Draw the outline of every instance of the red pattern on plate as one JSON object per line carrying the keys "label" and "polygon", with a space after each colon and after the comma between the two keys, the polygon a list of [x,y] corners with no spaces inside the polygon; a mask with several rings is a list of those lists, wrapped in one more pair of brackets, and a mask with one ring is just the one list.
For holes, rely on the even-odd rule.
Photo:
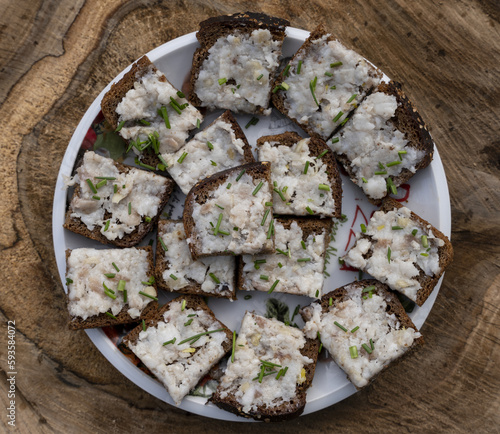
{"label": "red pattern on plate", "polygon": [[411,187],[409,184],[403,184],[399,187],[405,190],[405,193],[403,197],[401,198],[394,198],[399,202],[404,202],[408,201],[410,195],[410,191]]}

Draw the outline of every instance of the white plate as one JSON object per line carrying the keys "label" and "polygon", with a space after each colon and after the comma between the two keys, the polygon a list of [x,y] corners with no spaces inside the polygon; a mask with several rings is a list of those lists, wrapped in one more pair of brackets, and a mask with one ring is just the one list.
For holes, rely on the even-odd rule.
{"label": "white plate", "polygon": [[[59,273],[64,287],[65,277],[65,250],[80,247],[105,248],[101,244],[63,229],[67,193],[64,188],[64,179],[71,175],[77,153],[89,128],[99,112],[102,97],[110,88],[111,82],[99,95],[84,115],[73,135],[63,159],[58,175],[53,204],[53,242]],[[408,207],[435,226],[449,237],[451,228],[449,193],[443,167],[438,153],[435,148],[433,161],[429,167],[421,171],[408,182]],[[306,414],[322,409],[336,403],[353,394],[356,390],[332,360],[323,357],[318,363],[313,383],[307,394]],[[194,32],[173,40],[147,53],[150,60],[164,73],[174,86],[180,89],[191,67],[192,56],[198,45]],[[123,354],[101,329],[89,329],[86,333],[104,356],[125,376],[147,392],[172,405],[172,400],[162,385],[139,369]],[[337,249],[339,257],[353,244],[353,231],[359,230],[359,224],[364,222],[363,215],[369,218],[374,209],[359,188],[343,176],[343,198],[342,211],[348,218],[347,222],[338,224],[335,240],[331,245]],[[269,297],[267,293],[253,292],[250,300],[243,299],[247,292],[238,292],[239,300],[234,303],[224,299],[210,299],[209,304],[216,316],[230,328],[238,330],[242,316],[246,310],[254,310],[262,315],[265,311],[265,302]],[[274,110],[269,117],[261,117],[257,125],[244,130],[251,145],[255,144],[257,138],[264,135],[277,134],[286,130],[293,130],[305,135],[291,122]],[[247,421],[210,404],[206,405],[206,398],[187,396],[179,407],[193,413],[217,419]],[[357,272],[341,270],[336,256],[331,258],[327,271],[331,276],[325,281],[324,294],[359,277]],[[293,55],[308,36],[310,32],[288,27],[282,53],[285,57]],[[421,327],[432,308],[440,286],[441,280],[429,298],[422,307],[416,307],[410,315],[417,328]],[[276,293],[274,297],[287,303],[291,313],[298,304],[303,306],[312,302],[310,298]],[[251,115],[237,115],[237,121],[243,126],[251,119]],[[171,206],[172,216],[177,219],[181,214],[181,205]],[[219,113],[207,114],[204,125],[208,125]],[[174,295],[160,294],[160,303],[170,300]],[[403,197],[407,192],[404,188],[399,188],[399,197]],[[126,71],[122,71],[112,82],[118,81]],[[182,195],[177,191],[178,198],[183,204]]]}

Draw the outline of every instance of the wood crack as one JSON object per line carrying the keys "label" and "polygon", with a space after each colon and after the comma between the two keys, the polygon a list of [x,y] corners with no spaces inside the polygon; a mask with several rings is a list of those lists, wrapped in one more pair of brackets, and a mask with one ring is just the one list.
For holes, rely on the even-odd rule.
{"label": "wood crack", "polygon": [[15,210],[11,210],[10,215],[11,213],[12,228],[14,235],[15,236],[13,241],[7,245],[0,245],[0,251],[6,251],[11,249],[17,246],[18,243],[22,241],[22,239],[19,233],[19,231],[16,224],[17,218],[16,218],[20,213],[19,214],[19,209],[18,206]]}

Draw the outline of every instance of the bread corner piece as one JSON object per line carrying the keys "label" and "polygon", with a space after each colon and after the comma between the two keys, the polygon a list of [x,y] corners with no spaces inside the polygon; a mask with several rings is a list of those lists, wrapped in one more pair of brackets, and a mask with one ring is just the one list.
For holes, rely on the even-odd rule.
{"label": "bread corner piece", "polygon": [[177,90],[146,56],[142,56],[131,68],[104,96],[101,105],[102,113],[113,129],[117,129],[120,135],[129,143],[129,147],[141,156],[141,160],[147,164],[154,166],[158,163],[162,163],[160,156],[174,152],[183,146],[191,130],[197,127],[198,121],[203,121],[203,117],[197,109],[188,103],[183,93]]}
{"label": "bread corner piece", "polygon": [[342,126],[347,117],[372,89],[378,85],[382,77],[382,73],[357,53],[345,47],[320,25],[311,34],[281,73],[277,80],[277,90],[272,97],[273,105],[311,135],[327,140],[335,130]]}
{"label": "bread corner piece", "polygon": [[123,340],[124,344],[129,348],[164,385],[176,405],[180,405],[182,400],[226,353],[230,351],[232,344],[232,332],[216,318],[200,296],[184,295],[169,302],[156,312],[153,318],[145,322],[146,330],[140,325],[131,331]]}
{"label": "bread corner piece", "polygon": [[236,299],[236,256],[223,256],[209,257],[193,260],[189,250],[182,220],[160,220],[158,224],[158,240],[156,254],[156,281],[159,288],[167,291],[188,294],[195,294],[223,298]]}
{"label": "bread corner piece", "polygon": [[223,170],[255,161],[249,144],[241,128],[232,115],[230,111],[226,111],[216,119],[206,128],[198,133],[177,152],[165,156],[165,160],[168,165],[168,171],[185,195],[200,180]]}
{"label": "bread corner piece", "polygon": [[301,313],[306,323],[303,331],[307,337],[320,336],[322,343],[340,368],[344,370],[350,380],[358,389],[366,386],[382,371],[404,354],[408,354],[423,343],[423,338],[406,313],[397,296],[389,291],[387,286],[372,279],[355,282],[341,287],[325,295],[321,299],[302,309]]}
{"label": "bread corner piece", "polygon": [[359,186],[372,202],[379,201],[389,194],[396,194],[399,186],[406,182],[418,171],[428,166],[432,162],[434,145],[422,119],[402,90],[400,84],[392,82],[381,83],[373,93],[363,100],[352,117],[336,137],[327,142],[335,153],[338,160],[344,167],[353,182]]}
{"label": "bread corner piece", "polygon": [[183,221],[188,243],[193,259],[197,259],[205,256],[249,254],[266,253],[274,251],[274,238],[272,224],[272,196],[270,186],[271,167],[269,162],[261,162],[242,165],[216,174],[199,182],[191,189],[186,198],[183,216]]}
{"label": "bread corner piece", "polygon": [[380,209],[374,213],[367,225],[365,232],[356,233],[356,243],[346,254],[343,258],[347,264],[368,273],[394,290],[400,292],[421,307],[433,290],[446,268],[453,259],[453,248],[448,238],[429,223],[392,198],[385,198]]}
{"label": "bread corner piece", "polygon": [[76,175],[71,182],[76,185],[65,219],[64,228],[76,233],[105,244],[110,244],[120,247],[131,247],[137,245],[153,228],[172,193],[175,184],[171,179],[143,170],[118,163],[109,158],[103,157],[91,151],[87,151],[84,155],[83,162],[76,170]]}
{"label": "bread corner piece", "polygon": [[66,273],[67,297],[67,304],[70,317],[69,329],[81,329],[101,327],[136,322],[148,317],[158,308],[157,293],[154,277],[153,254],[150,246],[138,248],[110,249],[79,248],[66,251],[67,269]]}
{"label": "bread corner piece", "polygon": [[276,71],[279,66],[279,60],[285,35],[285,29],[290,23],[286,20],[259,13],[246,12],[211,18],[200,23],[200,29],[197,33],[197,38],[201,46],[194,54],[190,83],[190,102],[197,107],[206,107],[210,109],[228,109],[234,112],[239,112],[269,115],[271,110],[269,106]]}
{"label": "bread corner piece", "polygon": [[264,255],[244,255],[238,258],[238,287],[243,290],[249,291],[253,290],[271,292],[280,292],[307,296],[315,298],[321,297],[324,280],[325,255],[330,241],[330,234],[332,227],[332,219],[289,217],[275,218],[275,242],[276,252]]}
{"label": "bread corner piece", "polygon": [[316,338],[307,339],[301,330],[287,325],[275,319],[268,319],[247,311],[244,317],[236,341],[234,356],[234,361],[229,361],[226,370],[216,391],[210,400],[221,408],[241,416],[267,422],[274,422],[290,419],[298,416],[304,411],[307,390],[312,382],[319,350],[319,343]]}
{"label": "bread corner piece", "polygon": [[271,181],[276,184],[273,194],[274,212],[283,215],[331,217],[341,218],[342,183],[334,155],[323,140],[315,137],[311,138],[303,138],[294,132],[286,132],[278,135],[260,137],[257,141],[259,161],[269,161],[271,165]]}

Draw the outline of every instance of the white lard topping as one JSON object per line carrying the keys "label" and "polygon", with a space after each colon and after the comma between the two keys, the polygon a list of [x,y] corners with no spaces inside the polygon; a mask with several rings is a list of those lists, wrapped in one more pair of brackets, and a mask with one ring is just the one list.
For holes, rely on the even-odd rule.
{"label": "white lard topping", "polygon": [[[96,226],[101,228],[100,233],[109,240],[119,239],[135,230],[142,222],[145,216],[152,218],[158,214],[161,201],[167,187],[167,179],[156,174],[133,168],[126,172],[120,172],[112,159],[100,156],[92,151],[88,151],[84,155],[83,163],[77,170],[77,174],[71,183],[79,182],[80,194],[73,197],[70,205],[71,217],[80,219],[91,232]],[[89,179],[95,187],[101,180],[97,177],[107,177],[116,179],[109,180],[94,193],[86,180]],[[105,218],[106,212],[111,214],[111,217]],[[108,229],[106,226],[109,220]]]}
{"label": "white lard topping", "polygon": [[[243,319],[236,343],[234,362],[228,362],[228,366],[219,386],[220,396],[223,399],[231,394],[241,405],[244,412],[256,411],[260,407],[265,405],[270,408],[282,405],[296,396],[297,385],[305,382],[305,365],[313,363],[313,360],[300,353],[306,342],[302,330],[289,326],[275,319],[269,319],[247,312]],[[261,383],[254,378],[260,375],[262,360],[281,366],[275,368],[276,374],[264,376]],[[276,380],[278,372],[288,366],[286,373]]]}
{"label": "white lard topping", "polygon": [[[421,285],[417,279],[420,269],[428,276],[434,276],[440,272],[438,248],[444,245],[444,241],[434,236],[430,227],[424,227],[418,222],[411,218],[411,211],[405,207],[387,212],[379,211],[375,212],[366,228],[366,233],[356,233],[357,241],[353,248],[349,250],[344,258],[347,264],[363,270],[393,289],[402,293],[415,302]],[[422,236],[427,236],[428,247],[424,247]],[[366,258],[368,253],[372,253],[370,257]],[[411,234],[415,230],[417,231],[415,235]],[[388,251],[390,247],[390,261]]]}
{"label": "white lard topping", "polygon": [[[266,142],[258,148],[259,160],[271,162],[271,176],[273,183],[276,182],[276,187],[281,193],[285,201],[281,197],[275,190],[273,194],[273,204],[274,212],[278,214],[295,215],[301,216],[310,214],[305,208],[309,207],[315,215],[324,216],[332,216],[335,212],[335,204],[327,172],[328,166],[309,153],[309,146],[310,138],[300,140],[291,147],[283,145],[276,146],[277,142]],[[320,184],[328,186],[329,191],[319,189]],[[310,162],[305,175],[304,173],[306,162]]]}
{"label": "white lard topping", "polygon": [[[167,81],[159,81],[163,75],[159,70],[154,73],[152,69],[136,81],[133,88],[128,91],[116,108],[116,112],[119,116],[118,122],[126,121],[119,133],[124,139],[145,142],[150,134],[159,133],[160,154],[164,155],[174,152],[184,145],[190,131],[196,127],[198,120],[203,121],[203,116],[195,107],[189,105],[178,114],[171,105],[171,98],[175,99],[179,105],[187,104],[187,99],[178,97],[177,90]],[[159,115],[157,110],[166,106],[171,129],[167,128],[163,117]],[[150,125],[143,125],[139,121],[144,120],[150,123]]]}
{"label": "white lard topping", "polygon": [[[160,227],[159,234],[168,250],[164,252],[164,261],[168,262],[168,265],[163,272],[163,279],[172,290],[179,291],[188,286],[192,285],[192,280],[202,285],[201,288],[204,292],[214,294],[220,293],[221,295],[230,296],[234,290],[235,261],[235,257],[231,256],[202,258],[198,260],[194,261],[191,256],[186,239],[183,222],[170,222]],[[217,283],[209,274],[213,274],[221,283]],[[173,274],[177,279],[171,278]]]}
{"label": "white lard topping", "polygon": [[[323,345],[329,352],[339,367],[344,370],[353,384],[359,388],[366,386],[374,376],[386,366],[406,352],[421,334],[412,328],[402,327],[394,314],[389,315],[386,311],[387,304],[383,297],[373,293],[371,298],[362,299],[368,293],[362,293],[362,288],[357,288],[353,285],[347,287],[348,293],[342,301],[337,301],[323,314],[320,303],[315,303],[305,309],[306,315],[310,317],[304,328],[304,333],[310,338],[316,337],[319,331]],[[373,350],[370,355],[361,345],[365,344],[371,349],[370,338],[373,343]],[[358,357],[352,359],[350,350],[352,346],[356,347]],[[338,327],[335,322],[346,328],[347,332]],[[356,331],[350,332],[358,327]]]}
{"label": "white lard topping", "polygon": [[[271,208],[265,206],[265,202],[271,202],[272,198],[268,182],[264,180],[262,186],[256,194],[252,194],[260,182],[259,178],[255,180],[245,172],[237,182],[236,178],[241,174],[236,171],[227,177],[226,182],[210,193],[210,196],[202,206],[194,201],[192,216],[194,220],[193,237],[188,239],[188,243],[193,242],[199,243],[200,251],[208,254],[227,251],[236,254],[253,254],[265,249],[272,249],[273,243],[272,238],[267,238],[269,226],[271,221],[272,209],[263,226],[261,225],[266,209]],[[222,213],[220,229],[230,235],[214,234],[214,229]],[[226,188],[231,184],[230,189]]]}
{"label": "white lard topping", "polygon": [[[326,140],[336,128],[366,95],[367,91],[380,83],[381,74],[357,53],[344,47],[338,40],[326,41],[329,34],[313,41],[307,51],[299,51],[297,56],[290,62],[289,76],[284,78],[289,87],[285,94],[284,104],[290,117],[296,119],[300,123],[306,124],[315,132]],[[316,83],[314,92],[317,101],[321,108],[320,110],[313,97],[310,86],[315,79]],[[330,67],[330,65],[342,61],[342,65]],[[299,75],[297,71],[299,61],[302,62]],[[325,72],[332,75],[325,75]]]}
{"label": "white lard topping", "polygon": [[[163,320],[141,332],[136,342],[128,346],[139,358],[156,376],[164,385],[176,404],[180,404],[182,400],[189,392],[225,354],[222,344],[228,339],[224,331],[203,335],[194,343],[188,342],[179,344],[184,340],[200,333],[223,328],[222,324],[202,309],[182,308],[182,301],[173,301],[163,316]],[[176,341],[166,345],[162,344],[174,340]]]}
{"label": "white lard topping", "polygon": [[366,98],[360,105],[353,117],[346,125],[338,137],[339,141],[330,141],[328,145],[338,154],[343,154],[349,159],[354,175],[353,181],[370,197],[374,199],[383,198],[387,193],[387,177],[393,179],[399,175],[404,168],[416,173],[416,166],[425,155],[425,151],[409,146],[403,133],[396,129],[391,119],[395,114],[397,107],[396,97],[382,92],[375,92]]}
{"label": "white lard topping", "polygon": [[[133,318],[138,318],[144,307],[153,300],[138,293],[142,291],[156,298],[156,292],[154,288],[141,282],[148,282],[151,276],[148,276],[149,266],[147,250],[133,248],[115,249],[104,249],[80,248],[72,250],[67,262],[67,269],[66,278],[73,282],[68,284],[68,307],[70,315],[84,319],[110,311],[115,317],[126,305],[128,314]],[[120,280],[124,280],[127,293],[127,303],[124,303],[124,293],[116,290]],[[103,284],[115,293],[116,300],[106,295]],[[112,263],[114,262],[120,271],[116,271]],[[106,277],[105,274],[114,274],[114,277]]]}
{"label": "white lard topping", "polygon": [[[315,235],[309,235],[304,243],[306,248],[302,247],[303,233],[299,225],[294,220],[289,229],[285,229],[280,221],[275,220],[275,247],[287,255],[278,252],[272,254],[252,256],[248,255],[242,256],[243,266],[243,276],[245,288],[268,292],[275,281],[280,280],[272,292],[281,292],[308,296],[317,298],[321,297],[324,278],[323,272],[324,266],[325,238],[330,235],[326,233]],[[306,259],[311,258],[306,262],[298,262],[298,259]],[[265,281],[261,276],[268,276]],[[266,263],[260,263],[263,259]]]}
{"label": "white lard topping", "polygon": [[[209,50],[209,55],[200,68],[199,75],[194,86],[195,93],[202,102],[202,106],[212,109],[220,108],[229,109],[236,112],[257,113],[259,108],[268,108],[269,102],[270,88],[274,72],[279,65],[279,57],[281,53],[282,41],[273,40],[271,32],[266,29],[256,29],[250,35],[237,31],[230,35],[219,38]],[[218,82],[225,79],[229,81],[222,84]],[[271,109],[267,109],[264,114],[270,114]]]}
{"label": "white lard topping", "polygon": [[[198,133],[183,147],[178,151],[165,157],[168,167],[168,172],[186,195],[196,182],[213,174],[245,163],[243,148],[245,144],[242,140],[236,137],[231,124],[222,119],[218,119],[214,123],[204,130]],[[187,153],[183,160],[181,158],[184,153]],[[209,148],[208,142],[212,145],[213,149]],[[183,163],[179,163],[180,158]]]}

